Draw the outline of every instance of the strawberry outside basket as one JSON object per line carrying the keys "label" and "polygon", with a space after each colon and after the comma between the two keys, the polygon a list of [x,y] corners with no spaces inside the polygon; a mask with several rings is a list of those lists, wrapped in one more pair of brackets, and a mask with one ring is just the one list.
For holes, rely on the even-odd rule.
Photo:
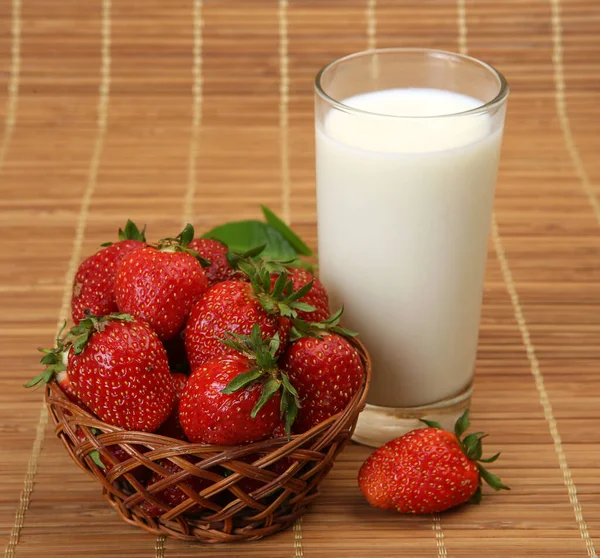
{"label": "strawberry outside basket", "polygon": [[[364,405],[371,375],[371,361],[363,345],[355,339],[350,339],[361,355],[365,373],[361,387],[344,410],[308,431],[290,438],[270,439],[242,446],[221,446],[190,443],[151,433],[130,431],[105,423],[69,401],[55,382],[49,383],[46,390],[46,403],[56,427],[56,433],[75,462],[102,486],[102,492],[124,520],[151,533],[191,541],[218,543],[259,539],[286,528],[307,511],[309,504],[319,495],[319,486],[333,465],[336,457],[350,439]],[[175,507],[162,506],[163,514],[158,518],[147,515],[144,505],[158,504],[154,495],[177,485],[188,498]],[[141,467],[162,475],[161,480],[145,487],[138,479]],[[193,476],[209,481],[206,488],[198,493],[184,482]],[[157,462],[167,459],[177,466],[175,474],[168,471]],[[100,455],[103,462],[114,464],[109,468],[103,468],[96,464]],[[126,458],[115,459],[114,452],[118,452]]]}

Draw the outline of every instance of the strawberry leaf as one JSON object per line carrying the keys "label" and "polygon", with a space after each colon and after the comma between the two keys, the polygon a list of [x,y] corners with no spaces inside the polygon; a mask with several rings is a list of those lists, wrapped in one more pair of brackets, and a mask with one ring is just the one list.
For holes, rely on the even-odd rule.
{"label": "strawberry leaf", "polygon": [[330,328],[330,331],[348,337],[357,337],[360,333],[337,326],[335,326]]}
{"label": "strawberry leaf", "polygon": [[183,230],[177,237],[177,239],[182,247],[187,247],[194,237],[194,226],[189,223],[187,223]]}
{"label": "strawberry leaf", "polygon": [[275,378],[270,378],[263,386],[260,398],[254,407],[251,413],[251,417],[255,418],[262,408],[271,398],[279,389],[281,385],[281,381]]}
{"label": "strawberry leaf", "polygon": [[300,310],[306,312],[312,312],[316,310],[317,309],[313,306],[309,304],[302,302],[297,301],[299,302],[293,302],[292,305],[294,310]]}
{"label": "strawberry leaf", "polygon": [[478,460],[482,463],[492,463],[496,461],[501,454],[500,452],[499,452],[488,458],[484,459],[482,458]]}
{"label": "strawberry leaf", "polygon": [[503,484],[500,478],[487,471],[484,467],[478,464],[478,468],[482,479],[492,488],[496,491],[503,490],[511,490],[507,485]]}
{"label": "strawberry leaf", "polygon": [[102,461],[98,450],[92,450],[88,455],[97,466],[103,469],[107,469],[105,465]]}
{"label": "strawberry leaf", "polygon": [[262,256],[280,260],[291,260],[296,258],[297,252],[289,242],[278,230],[263,222],[255,220],[247,220],[227,223],[219,226],[207,232],[202,236],[217,240],[225,244],[232,252],[244,253],[258,246],[265,246]]}
{"label": "strawberry leaf", "polygon": [[24,385],[25,388],[30,388],[36,386],[40,387],[46,384],[54,377],[55,371],[52,367],[48,367],[46,370],[34,378]]}
{"label": "strawberry leaf", "polygon": [[276,334],[269,340],[269,353],[274,357],[279,349],[281,344],[280,338],[278,333],[274,333]]}
{"label": "strawberry leaf", "polygon": [[225,394],[231,394],[245,387],[259,378],[263,375],[263,371],[257,368],[239,374],[232,380],[229,383],[221,392]]}
{"label": "strawberry leaf", "polygon": [[281,372],[280,374],[282,382],[284,386],[286,391],[290,393],[294,398],[299,398],[299,396],[296,390],[285,373]]}
{"label": "strawberry leaf", "polygon": [[279,299],[284,292],[288,283],[287,275],[281,272],[275,283],[273,288],[272,295],[274,298]]}
{"label": "strawberry leaf", "polygon": [[434,421],[427,420],[422,418],[418,419],[427,426],[431,428],[442,429],[442,427],[438,422]]}
{"label": "strawberry leaf", "polygon": [[482,493],[481,486],[478,486],[476,491],[473,495],[469,500],[468,503],[475,504],[480,504],[482,497]]}
{"label": "strawberry leaf", "polygon": [[468,435],[461,442],[463,450],[467,457],[473,461],[477,461],[481,459],[482,455],[482,447],[481,440],[488,436],[481,432],[477,432]]}
{"label": "strawberry leaf", "polygon": [[[130,240],[135,240],[146,243],[146,238],[145,234],[146,230],[146,226],[140,231],[136,224],[130,219],[128,219],[126,224],[124,230],[119,228],[118,235],[119,241]],[[112,243],[106,243],[109,245]]]}
{"label": "strawberry leaf", "polygon": [[291,428],[293,424],[296,419],[298,412],[298,406],[296,398],[291,395],[288,391],[284,391],[282,398],[282,407],[284,418],[284,426],[286,434],[289,440],[291,433]]}
{"label": "strawberry leaf", "polygon": [[262,204],[261,208],[266,221],[272,227],[281,233],[284,238],[285,238],[298,254],[309,256],[313,255],[312,251],[289,226],[276,216],[274,212]]}
{"label": "strawberry leaf", "polygon": [[462,435],[466,432],[470,425],[469,414],[469,409],[466,409],[462,415],[457,421],[455,425],[455,432],[456,436],[460,439]]}
{"label": "strawberry leaf", "polygon": [[290,303],[298,300],[307,294],[311,289],[315,280],[311,280],[297,291],[289,295],[285,300],[286,303]]}

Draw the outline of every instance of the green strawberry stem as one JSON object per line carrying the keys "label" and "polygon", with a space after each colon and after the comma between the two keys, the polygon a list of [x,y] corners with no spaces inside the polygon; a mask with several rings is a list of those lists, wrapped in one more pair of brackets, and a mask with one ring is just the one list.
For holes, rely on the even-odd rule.
{"label": "green strawberry stem", "polygon": [[194,238],[195,231],[192,224],[188,223],[180,233],[174,238],[166,238],[162,239],[157,243],[156,247],[159,251],[172,252],[181,252],[190,254],[199,261],[203,268],[211,265],[211,261],[203,257],[196,251],[188,247],[190,243]]}
{"label": "green strawberry stem", "polygon": [[130,314],[115,313],[104,316],[93,316],[88,312],[83,320],[80,321],[78,325],[71,327],[65,336],[61,337],[62,333],[66,326],[66,320],[64,323],[56,339],[56,346],[51,349],[39,348],[38,350],[44,354],[40,362],[46,367],[43,372],[24,385],[27,389],[35,386],[39,387],[48,383],[59,373],[66,370],[66,357],[72,347],[74,354],[80,354],[84,349],[88,341],[93,333],[103,331],[107,323],[114,321],[124,321],[128,322],[135,321]]}
{"label": "green strawberry stem", "polygon": [[259,399],[251,412],[251,417],[255,418],[265,404],[280,390],[282,391],[280,409],[281,415],[285,422],[285,431],[289,438],[291,431],[291,427],[296,417],[300,403],[298,394],[287,376],[277,366],[277,352],[280,346],[280,339],[278,333],[269,339],[263,341],[259,324],[254,324],[250,335],[241,335],[228,332],[228,338],[222,339],[223,343],[247,357],[254,365],[252,369],[237,375],[221,392],[229,395],[257,382],[262,383],[262,390]]}
{"label": "green strawberry stem", "polygon": [[358,336],[358,333],[344,328],[339,325],[344,309],[343,305],[341,308],[326,320],[319,322],[310,322],[297,318],[293,319],[293,325],[290,336],[291,341],[297,340],[303,337],[312,337],[321,339],[323,334],[330,333],[335,333],[347,337],[353,337]]}
{"label": "green strawberry stem", "polygon": [[[470,501],[472,503],[479,503],[482,495],[481,490],[481,479],[487,483],[490,487],[496,491],[503,490],[510,490],[510,487],[502,483],[501,479],[486,470],[482,463],[492,463],[496,461],[500,455],[500,452],[486,459],[482,458],[483,450],[481,441],[489,435],[479,432],[475,432],[468,435],[463,438],[462,436],[470,426],[469,409],[466,409],[459,419],[455,423],[454,433],[459,442],[461,448],[468,459],[475,462],[478,468],[480,476],[480,485]],[[441,425],[434,421],[419,419],[430,428],[442,429]]]}
{"label": "green strawberry stem", "polygon": [[[128,219],[124,229],[118,228],[118,241],[130,240],[134,240],[139,241],[145,243],[147,242],[145,234],[146,230],[146,226],[140,231],[137,225],[130,219]],[[101,244],[102,247],[106,247],[112,245],[112,242],[109,242]]]}
{"label": "green strawberry stem", "polygon": [[[243,253],[227,252],[227,259],[231,267],[242,272],[247,276],[260,303],[264,310],[271,314],[275,314],[290,318],[296,318],[298,310],[305,312],[313,312],[315,307],[299,300],[309,292],[313,284],[312,280],[295,292],[287,267],[293,260],[275,260],[264,258],[257,258],[264,249],[264,245],[249,250]],[[273,274],[278,274],[277,280],[271,287],[271,278]]]}

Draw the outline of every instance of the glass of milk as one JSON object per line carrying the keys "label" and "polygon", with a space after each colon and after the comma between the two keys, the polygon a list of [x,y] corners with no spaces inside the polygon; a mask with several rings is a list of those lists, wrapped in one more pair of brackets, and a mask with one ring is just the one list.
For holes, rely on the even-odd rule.
{"label": "glass of milk", "polygon": [[316,155],[320,278],[329,290],[332,308],[345,305],[344,326],[358,331],[373,359],[373,375],[365,411],[361,414],[354,440],[378,446],[420,425],[419,418],[437,420],[448,429],[470,403],[476,355],[487,248],[508,91],[507,83],[501,74],[487,64],[467,56],[429,49],[382,49],[353,54],[328,64],[316,77]]}

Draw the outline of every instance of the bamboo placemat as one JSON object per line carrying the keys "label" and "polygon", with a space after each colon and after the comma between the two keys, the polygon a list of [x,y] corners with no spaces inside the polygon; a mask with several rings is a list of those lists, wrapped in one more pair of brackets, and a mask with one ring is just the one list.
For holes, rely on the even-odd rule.
{"label": "bamboo placemat", "polygon": [[[2,249],[0,253],[0,387],[0,536],[6,547],[5,556],[185,557],[189,556],[322,557],[454,557],[485,556],[596,557],[600,539],[600,374],[600,160],[597,156],[600,113],[600,7],[596,0],[431,0],[268,0],[5,0],[0,3],[0,191]],[[314,245],[316,240],[313,156],[312,77],[325,62],[368,46],[422,46],[464,51],[492,63],[505,74],[512,86],[487,275],[473,412],[478,428],[490,433],[489,451],[504,450],[495,470],[514,488],[510,494],[489,495],[480,507],[467,507],[439,517],[407,518],[370,509],[355,484],[357,469],[370,450],[354,445],[346,450],[332,472],[314,509],[293,529],[257,543],[207,548],[157,539],[120,522],[89,479],[76,469],[54,436],[38,393],[27,393],[20,386],[38,371],[35,346],[50,343],[67,311],[71,279],[78,262],[128,218],[147,223],[156,237],[168,235],[190,217],[201,230],[227,219],[257,217],[261,201],[281,212]]]}

